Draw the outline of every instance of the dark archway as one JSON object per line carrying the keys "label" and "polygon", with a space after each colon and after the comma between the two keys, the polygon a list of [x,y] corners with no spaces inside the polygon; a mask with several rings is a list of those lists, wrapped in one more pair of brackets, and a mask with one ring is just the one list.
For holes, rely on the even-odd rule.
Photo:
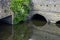
{"label": "dark archway", "polygon": [[56,24],[60,24],[60,21],[57,21]]}
{"label": "dark archway", "polygon": [[0,24],[12,24],[12,16],[10,16],[12,15],[8,16],[4,18],[0,19]]}
{"label": "dark archway", "polygon": [[31,19],[33,23],[34,24],[38,26],[42,26],[46,24],[47,22],[47,21],[44,16],[38,14],[34,14],[36,15],[33,15]]}
{"label": "dark archway", "polygon": [[57,21],[56,24],[57,27],[60,28],[60,21]]}

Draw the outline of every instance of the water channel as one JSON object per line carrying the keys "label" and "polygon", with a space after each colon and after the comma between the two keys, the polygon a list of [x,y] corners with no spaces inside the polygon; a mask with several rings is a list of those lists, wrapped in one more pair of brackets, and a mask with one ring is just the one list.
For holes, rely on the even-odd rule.
{"label": "water channel", "polygon": [[[25,22],[21,21],[21,22],[15,25],[13,25],[6,23],[1,20],[0,21],[0,40],[60,40],[60,24],[53,24],[48,22],[47,24],[47,22],[44,18],[43,19],[41,15],[40,18],[38,14],[37,18],[35,17],[36,15],[35,16],[31,18],[31,21],[27,21]],[[58,22],[57,21],[57,23],[58,23]]]}
{"label": "water channel", "polygon": [[57,24],[53,24],[49,23],[51,24],[43,22],[42,22],[38,20],[34,20],[31,22],[21,22],[15,25],[11,25],[3,22],[4,23],[0,23],[0,40],[60,40],[60,25],[59,24],[55,25]]}

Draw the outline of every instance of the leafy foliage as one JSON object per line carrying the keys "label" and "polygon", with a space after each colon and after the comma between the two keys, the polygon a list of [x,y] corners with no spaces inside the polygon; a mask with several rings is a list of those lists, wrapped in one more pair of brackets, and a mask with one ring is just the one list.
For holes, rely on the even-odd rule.
{"label": "leafy foliage", "polygon": [[30,10],[30,6],[29,3],[30,5],[30,0],[11,0],[11,4],[10,7],[11,9],[14,13],[14,20],[13,20],[15,24],[19,22],[20,21],[24,21]]}

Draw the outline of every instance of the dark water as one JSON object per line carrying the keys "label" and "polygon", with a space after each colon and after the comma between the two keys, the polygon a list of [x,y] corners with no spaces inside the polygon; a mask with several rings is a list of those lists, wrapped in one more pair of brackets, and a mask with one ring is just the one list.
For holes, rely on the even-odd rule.
{"label": "dark water", "polygon": [[0,23],[0,40],[60,40],[60,24],[51,24],[50,22],[50,24],[43,21],[35,20],[30,21],[32,22],[25,22],[19,23],[15,25],[11,25],[3,22],[4,23]]}

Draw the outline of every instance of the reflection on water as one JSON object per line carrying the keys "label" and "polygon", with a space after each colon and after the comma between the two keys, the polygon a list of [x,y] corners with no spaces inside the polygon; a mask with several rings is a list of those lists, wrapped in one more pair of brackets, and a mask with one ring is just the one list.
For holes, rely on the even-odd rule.
{"label": "reflection on water", "polygon": [[28,40],[30,35],[31,33],[32,35],[32,28],[27,24],[29,23],[20,23],[15,25],[11,25],[6,23],[1,23],[0,26],[0,40]]}
{"label": "reflection on water", "polygon": [[46,23],[46,21],[34,20],[32,20],[32,24],[34,24],[36,26],[44,26]]}
{"label": "reflection on water", "polygon": [[1,23],[0,21],[0,40],[5,40],[9,38],[12,33],[12,25],[7,24],[5,23]]}
{"label": "reflection on water", "polygon": [[33,30],[29,27],[28,23],[24,23],[20,24],[14,25],[13,29],[14,27],[14,35],[13,40],[28,40],[29,36],[32,31]]}
{"label": "reflection on water", "polygon": [[[60,38],[60,28],[59,27],[60,25],[53,24],[49,24],[42,21],[42,22],[34,20],[34,22],[33,20],[31,24],[31,22],[29,23],[26,22],[17,24],[16,25],[12,25],[4,23],[0,23],[0,40],[41,40],[39,39],[44,40],[60,40],[59,36]],[[33,26],[34,25],[36,26]],[[38,26],[38,27],[37,28],[37,26]]]}
{"label": "reflection on water", "polygon": [[60,24],[56,24],[56,27],[57,25],[60,29]]}

